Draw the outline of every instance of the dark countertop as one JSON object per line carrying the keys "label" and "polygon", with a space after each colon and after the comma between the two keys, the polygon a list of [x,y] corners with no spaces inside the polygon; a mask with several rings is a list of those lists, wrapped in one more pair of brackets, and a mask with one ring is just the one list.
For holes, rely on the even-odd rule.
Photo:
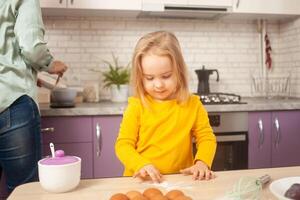
{"label": "dark countertop", "polygon": [[[263,111],[296,110],[300,110],[300,98],[274,98],[268,99],[264,98],[244,97],[241,102],[246,102],[246,104],[238,104],[216,105],[205,105],[208,112],[242,112]],[[124,110],[127,106],[127,102],[123,103],[116,103],[108,101],[103,101],[96,103],[82,103],[78,104],[73,108],[50,108],[49,104],[40,104],[40,110],[42,116],[84,116],[107,115],[122,115]]]}

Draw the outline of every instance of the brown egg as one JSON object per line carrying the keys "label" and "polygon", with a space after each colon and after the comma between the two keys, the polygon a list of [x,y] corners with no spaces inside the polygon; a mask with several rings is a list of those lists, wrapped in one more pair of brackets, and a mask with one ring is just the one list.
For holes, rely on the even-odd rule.
{"label": "brown egg", "polygon": [[126,195],[129,199],[132,199],[136,196],[142,196],[141,192],[134,190],[127,192]]}
{"label": "brown egg", "polygon": [[165,195],[168,199],[172,200],[179,196],[184,196],[184,193],[182,191],[178,190],[171,190]]}
{"label": "brown egg", "polygon": [[131,200],[147,200],[149,199],[142,195],[136,195],[138,196],[134,196]]}
{"label": "brown egg", "polygon": [[157,195],[156,195],[150,198],[152,199],[149,200],[167,200],[169,199],[165,196],[159,194]]}
{"label": "brown egg", "polygon": [[155,188],[150,188],[146,189],[143,193],[143,195],[149,199],[150,199],[155,196],[159,194],[162,195],[163,195],[161,191],[159,189]]}
{"label": "brown egg", "polygon": [[125,194],[119,193],[118,193],[114,194],[114,195],[110,197],[110,200],[129,200],[129,199]]}
{"label": "brown egg", "polygon": [[191,200],[193,199],[187,196],[181,195],[182,196],[178,196],[173,200]]}

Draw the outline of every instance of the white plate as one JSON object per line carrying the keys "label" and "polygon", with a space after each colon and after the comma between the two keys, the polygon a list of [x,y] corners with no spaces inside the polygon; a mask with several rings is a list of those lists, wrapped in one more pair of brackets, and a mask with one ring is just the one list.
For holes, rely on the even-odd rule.
{"label": "white plate", "polygon": [[271,192],[279,199],[282,200],[289,200],[291,199],[284,196],[284,195],[287,190],[295,183],[300,183],[300,176],[296,176],[298,177],[289,177],[276,180],[271,183],[269,187]]}

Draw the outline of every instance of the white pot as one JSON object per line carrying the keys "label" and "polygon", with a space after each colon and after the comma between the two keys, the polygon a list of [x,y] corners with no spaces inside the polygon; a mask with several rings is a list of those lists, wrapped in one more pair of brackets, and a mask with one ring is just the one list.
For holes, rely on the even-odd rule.
{"label": "white pot", "polygon": [[112,85],[110,89],[111,93],[111,101],[116,102],[126,102],[128,98],[128,96],[129,86],[127,85],[120,85],[120,88],[117,87],[117,85]]}
{"label": "white pot", "polygon": [[[61,158],[47,158],[43,159],[38,162],[38,168],[39,180],[42,188],[49,192],[58,193],[67,192],[77,187],[80,181],[81,171],[81,158],[74,156],[65,156],[62,158],[66,160],[58,160]],[[58,159],[56,160],[49,160],[51,159]]]}

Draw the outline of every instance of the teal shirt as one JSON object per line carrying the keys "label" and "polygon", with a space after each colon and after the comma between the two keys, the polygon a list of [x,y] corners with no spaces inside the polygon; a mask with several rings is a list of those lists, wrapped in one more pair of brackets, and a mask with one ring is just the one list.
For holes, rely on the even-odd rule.
{"label": "teal shirt", "polygon": [[12,104],[16,99],[25,94],[31,97],[36,101],[37,91],[37,71],[47,71],[53,60],[44,40],[44,28],[39,1],[40,0],[0,0],[0,113]]}

